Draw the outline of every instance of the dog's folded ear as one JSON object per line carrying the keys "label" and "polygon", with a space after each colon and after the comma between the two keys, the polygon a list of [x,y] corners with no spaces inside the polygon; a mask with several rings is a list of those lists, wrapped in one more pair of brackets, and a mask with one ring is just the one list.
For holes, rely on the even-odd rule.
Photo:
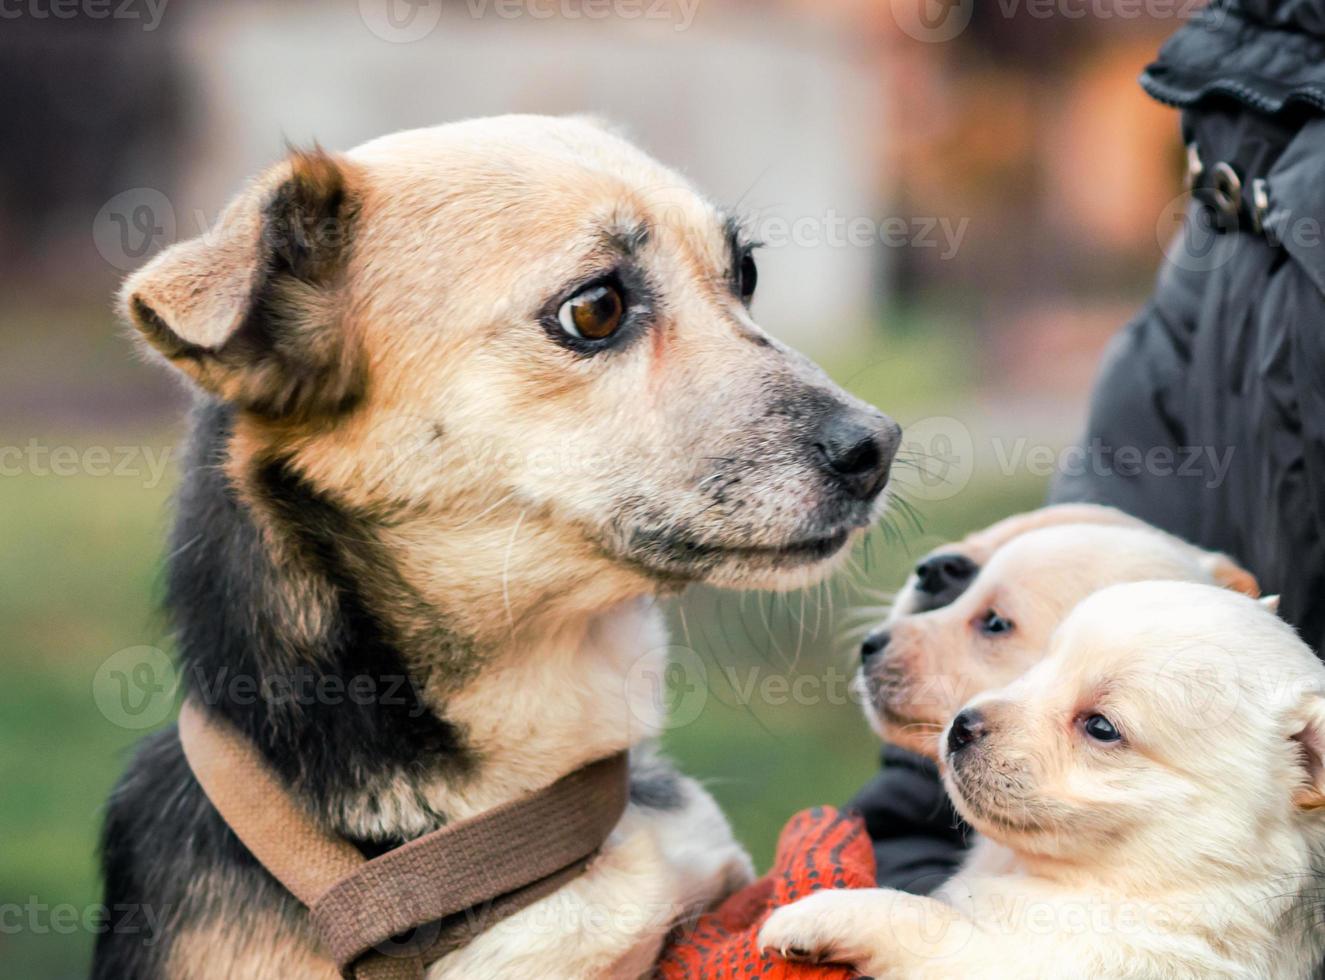
{"label": "dog's folded ear", "polygon": [[1242,593],[1252,598],[1260,598],[1261,592],[1259,584],[1253,575],[1227,555],[1215,552],[1203,554],[1202,563],[1217,585]]}
{"label": "dog's folded ear", "polygon": [[1318,692],[1306,693],[1293,716],[1292,738],[1297,744],[1303,767],[1302,778],[1294,793],[1294,803],[1300,808],[1313,810],[1325,807],[1325,696]]}
{"label": "dog's folded ear", "polygon": [[119,295],[123,313],[149,348],[210,393],[256,414],[275,419],[304,418],[341,411],[353,404],[362,389],[362,364],[343,314],[345,272],[359,200],[349,164],[317,149],[294,154],[230,203],[214,228],[197,238],[171,246],[127,279]]}

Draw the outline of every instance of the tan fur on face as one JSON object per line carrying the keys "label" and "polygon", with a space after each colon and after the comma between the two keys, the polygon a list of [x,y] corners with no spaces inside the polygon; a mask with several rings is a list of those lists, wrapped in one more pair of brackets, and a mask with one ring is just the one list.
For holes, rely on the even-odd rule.
{"label": "tan fur on face", "polygon": [[[128,315],[154,347],[209,391],[264,410],[238,419],[232,468],[241,486],[245,469],[277,451],[336,501],[382,516],[406,562],[405,578],[467,632],[492,640],[526,614],[571,615],[656,591],[661,581],[695,578],[742,587],[798,587],[825,574],[846,549],[826,560],[789,565],[774,553],[811,535],[807,517],[827,504],[821,477],[807,463],[798,400],[819,399],[870,412],[831,383],[812,364],[762,333],[731,289],[731,252],[721,215],[677,175],[589,120],[502,117],[386,136],[339,157],[304,155],[262,177],[233,205],[211,239],[174,247],[129,280],[123,293]],[[634,349],[588,358],[571,356],[536,321],[554,291],[614,267],[625,249],[648,277],[657,323]],[[313,243],[291,251],[298,273],[269,280],[268,306],[287,314],[313,352],[244,363],[242,298],[264,283],[253,270],[258,240],[274,235]],[[657,534],[739,551],[694,571],[672,567],[647,549]],[[344,403],[354,410],[334,418],[276,412],[273,406],[302,402],[309,366],[315,364],[322,409]],[[309,210],[330,226],[320,238],[307,229]]]}
{"label": "tan fur on face", "polygon": [[[870,696],[866,715],[884,739],[936,758],[935,738],[959,708],[975,694],[1009,683],[1044,656],[1049,637],[1065,615],[1086,596],[1113,583],[1165,579],[1256,588],[1253,578],[1223,555],[1203,551],[1132,518],[1111,519],[1116,512],[1103,508],[1055,508],[1054,520],[1026,517],[1002,523],[967,539],[983,542],[969,552],[983,557],[982,569],[965,591],[951,604],[928,612],[898,615],[890,620],[890,644],[862,670],[861,682]],[[1011,632],[986,636],[979,621],[991,611],[1013,623]],[[1099,516],[1093,523],[1059,523],[1057,517]]]}

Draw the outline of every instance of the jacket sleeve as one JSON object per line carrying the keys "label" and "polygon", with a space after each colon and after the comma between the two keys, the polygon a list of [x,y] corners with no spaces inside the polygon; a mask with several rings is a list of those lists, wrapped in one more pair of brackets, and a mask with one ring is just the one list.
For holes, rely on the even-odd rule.
{"label": "jacket sleeve", "polygon": [[916,894],[929,894],[954,873],[966,852],[968,828],[956,813],[943,790],[934,764],[921,756],[890,746],[883,749],[883,768],[848,805],[862,815],[874,847],[877,884]]}
{"label": "jacket sleeve", "polygon": [[[1174,306],[1162,304],[1158,296],[1109,344],[1094,388],[1085,437],[1073,453],[1064,457],[1050,493],[1050,503],[1088,502],[1111,505],[1189,540],[1195,537],[1198,529],[1191,491],[1201,493],[1198,485],[1179,492],[1178,484],[1195,482],[1181,474],[1179,458],[1189,445],[1182,415],[1182,393],[1177,383],[1188,370],[1188,318]],[[1146,461],[1158,458],[1174,460],[1161,484]],[[1161,289],[1180,290],[1180,283],[1171,283]],[[1193,477],[1205,475],[1193,470]]]}

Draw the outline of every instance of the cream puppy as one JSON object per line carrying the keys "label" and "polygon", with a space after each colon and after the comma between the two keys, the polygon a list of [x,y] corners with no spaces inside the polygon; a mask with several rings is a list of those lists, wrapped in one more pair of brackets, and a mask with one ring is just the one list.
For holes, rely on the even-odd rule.
{"label": "cream puppy", "polygon": [[882,889],[821,892],[774,913],[760,933],[760,945],[801,957],[849,963],[870,976],[916,980],[935,978],[1170,978],[1306,978],[1322,959],[1325,935],[1316,925],[1325,852],[1325,666],[1264,603],[1221,589],[1187,583],[1146,582],[1110,587],[1081,602],[1053,635],[1048,657],[1008,687],[976,697],[945,732],[941,758],[945,785],[966,820],[1016,855],[1016,867],[1001,874],[963,869],[933,900]]}
{"label": "cream puppy", "polygon": [[1225,555],[1200,549],[1108,507],[1053,507],[1004,521],[926,557],[899,596],[889,620],[865,640],[857,683],[865,694],[866,717],[884,740],[937,759],[936,737],[961,706],[977,693],[1009,683],[1043,656],[1049,636],[1071,609],[1086,596],[1109,585],[1142,580],[1175,580],[1226,586],[1256,597],[1260,593],[1254,578]]}

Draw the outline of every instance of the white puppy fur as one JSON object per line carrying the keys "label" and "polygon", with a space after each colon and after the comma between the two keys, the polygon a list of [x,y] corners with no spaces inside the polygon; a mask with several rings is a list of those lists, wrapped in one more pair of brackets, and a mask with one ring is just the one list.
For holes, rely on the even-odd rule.
{"label": "white puppy fur", "polygon": [[[932,899],[881,889],[823,891],[774,913],[759,934],[761,946],[801,957],[849,963],[870,976],[903,980],[980,977],[995,980],[1118,978],[1294,980],[1311,976],[1325,952],[1325,933],[1316,922],[1325,852],[1325,667],[1267,605],[1228,590],[1180,582],[1142,582],[1109,587],[1084,600],[1054,633],[1047,658],[1005,688],[977,696],[945,735],[941,756],[945,784],[961,813],[982,834],[1011,851],[1010,865],[998,870],[968,865]],[[964,723],[967,738],[951,736]]]}
{"label": "white puppy fur", "polygon": [[1005,521],[935,553],[968,557],[980,568],[963,592],[943,606],[926,609],[912,576],[900,594],[884,627],[889,638],[885,647],[862,663],[858,683],[866,694],[864,714],[882,739],[937,760],[937,737],[956,712],[976,694],[1010,683],[1043,657],[1052,632],[1081,600],[1107,586],[1145,580],[1173,580],[1225,586],[1258,598],[1260,591],[1253,577],[1224,554],[1200,549],[1174,536],[1108,508],[1075,505],[1048,508]]}

